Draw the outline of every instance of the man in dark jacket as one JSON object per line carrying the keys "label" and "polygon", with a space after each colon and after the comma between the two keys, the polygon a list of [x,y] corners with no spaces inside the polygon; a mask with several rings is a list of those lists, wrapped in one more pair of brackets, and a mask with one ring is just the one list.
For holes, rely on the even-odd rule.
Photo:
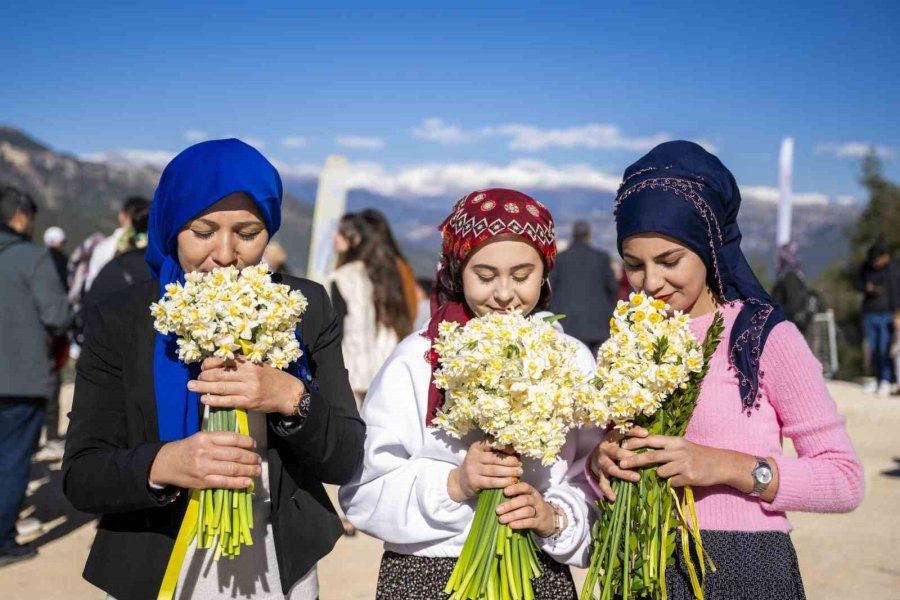
{"label": "man in dark jacket", "polygon": [[34,548],[16,544],[16,522],[26,490],[31,462],[44,420],[46,403],[54,384],[53,374],[54,362],[51,350],[51,335],[64,333],[71,324],[73,316],[68,304],[65,291],[47,249],[31,242],[37,206],[28,195],[11,186],[0,186],[0,566],[36,555]]}
{"label": "man in dark jacket", "polygon": [[609,336],[609,320],[617,300],[618,283],[612,269],[610,257],[607,253],[592,247],[590,225],[585,221],[576,221],[573,228],[573,242],[570,248],[560,253],[550,277],[552,293],[551,309],[554,313],[566,315],[562,324],[566,332],[585,343],[593,353]]}

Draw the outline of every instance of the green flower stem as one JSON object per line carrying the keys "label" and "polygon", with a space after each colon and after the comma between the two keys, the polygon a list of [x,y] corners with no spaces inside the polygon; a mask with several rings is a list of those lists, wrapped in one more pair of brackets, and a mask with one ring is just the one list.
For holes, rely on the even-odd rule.
{"label": "green flower stem", "polygon": [[630,556],[630,542],[632,525],[631,518],[632,494],[635,486],[634,484],[626,486],[625,499],[625,519],[624,550],[622,576],[623,581],[622,588],[622,594],[623,598],[628,598],[630,590],[631,571]]}

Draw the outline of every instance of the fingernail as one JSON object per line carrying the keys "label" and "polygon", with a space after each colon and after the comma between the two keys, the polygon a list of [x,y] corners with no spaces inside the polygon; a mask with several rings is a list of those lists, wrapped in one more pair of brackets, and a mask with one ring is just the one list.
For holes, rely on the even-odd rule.
{"label": "fingernail", "polygon": [[189,382],[187,385],[188,389],[192,391],[195,391],[197,386],[195,382],[193,381],[189,381]]}
{"label": "fingernail", "polygon": [[261,474],[262,470],[259,466],[255,468],[255,473],[257,476]]}
{"label": "fingernail", "polygon": [[521,468],[519,468],[517,472],[519,476],[523,475],[524,474],[524,470]]}

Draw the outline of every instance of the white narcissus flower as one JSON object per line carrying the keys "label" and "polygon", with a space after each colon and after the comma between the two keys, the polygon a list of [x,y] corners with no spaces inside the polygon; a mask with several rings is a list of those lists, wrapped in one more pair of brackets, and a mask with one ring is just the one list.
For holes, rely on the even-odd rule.
{"label": "white narcissus flower", "polygon": [[164,297],[150,307],[155,329],[165,335],[172,333],[178,335],[179,359],[187,362],[197,362],[214,355],[230,358],[246,352],[248,359],[256,363],[264,363],[283,369],[299,358],[302,354],[295,332],[308,304],[303,294],[284,285],[273,283],[266,266],[261,264],[239,270],[233,266],[217,269],[207,273],[194,272],[186,274],[184,284],[174,283],[166,285]]}
{"label": "white narcissus flower", "polygon": [[703,354],[698,341],[690,330],[690,318],[677,310],[669,317],[666,303],[639,293],[632,293],[627,301],[620,301],[614,311],[611,321],[611,338],[600,347],[597,355],[598,367],[595,380],[601,399],[591,406],[588,422],[601,426],[610,420],[623,431],[639,416],[652,416],[675,390],[686,387],[692,374],[701,372],[703,367]]}
{"label": "white narcissus flower", "polygon": [[435,419],[435,424],[452,436],[460,438],[476,427],[492,438],[497,447],[509,445],[523,455],[539,460],[546,465],[555,460],[565,441],[567,431],[580,425],[584,414],[597,414],[598,392],[577,369],[576,345],[559,334],[548,322],[536,317],[527,318],[517,311],[504,314],[493,313],[469,321],[464,327],[448,321],[438,325],[438,336],[432,345],[439,357],[439,368],[435,372],[435,385],[445,391],[445,403]]}

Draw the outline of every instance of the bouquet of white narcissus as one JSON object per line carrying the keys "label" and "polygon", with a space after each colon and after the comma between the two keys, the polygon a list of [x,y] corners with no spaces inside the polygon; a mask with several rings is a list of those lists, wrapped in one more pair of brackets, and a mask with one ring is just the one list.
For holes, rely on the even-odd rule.
{"label": "bouquet of white narcissus", "polygon": [[[545,465],[552,464],[565,442],[567,432],[585,421],[584,408],[592,403],[597,391],[577,366],[577,345],[556,331],[548,320],[537,317],[526,318],[519,311],[493,313],[471,320],[463,326],[450,322],[442,322],[433,347],[438,356],[440,368],[434,374],[436,387],[445,391],[445,403],[433,422],[454,438],[461,438],[474,428],[482,431],[497,448],[510,446],[521,455],[540,460]],[[541,574],[533,540],[527,532],[514,531],[498,522],[495,508],[504,499],[502,490],[485,490],[480,493],[473,525],[446,589],[453,599],[504,598],[533,598],[531,579]]]}
{"label": "bouquet of white narcissus", "polygon": [[[701,383],[723,330],[722,314],[716,314],[702,345],[690,330],[690,317],[678,311],[669,316],[666,303],[640,293],[632,293],[628,301],[620,301],[610,322],[611,336],[598,350],[595,384],[599,392],[593,425],[605,426],[609,421],[623,432],[636,424],[653,434],[683,436],[699,395]],[[702,599],[702,579],[708,566],[715,568],[703,550],[691,488],[685,487],[680,497],[667,481],[657,476],[655,466],[642,470],[639,484],[616,479],[611,484],[616,494],[615,503],[600,501],[601,514],[593,529],[594,549],[581,598],[593,598],[593,592],[599,586],[601,599],[666,598],[665,567],[674,561],[675,528],[680,529],[680,540],[695,596]],[[696,566],[687,546],[691,538],[700,564]]]}
{"label": "bouquet of white narcissus", "polygon": [[[195,272],[185,274],[185,284],[173,283],[166,285],[164,297],[150,307],[156,330],[165,335],[173,333],[177,334],[178,358],[186,363],[194,363],[213,356],[231,359],[240,354],[255,363],[284,369],[303,355],[295,331],[308,302],[301,292],[292,290],[286,285],[274,283],[264,263],[239,270],[233,266],[215,269],[207,273]],[[231,558],[239,554],[241,544],[252,545],[251,487],[246,490],[201,490],[198,496],[199,504],[197,542],[198,548],[209,548],[216,542],[215,558],[223,554]],[[235,431],[249,436],[246,411],[242,409],[213,409],[208,412],[204,427],[206,431]]]}

